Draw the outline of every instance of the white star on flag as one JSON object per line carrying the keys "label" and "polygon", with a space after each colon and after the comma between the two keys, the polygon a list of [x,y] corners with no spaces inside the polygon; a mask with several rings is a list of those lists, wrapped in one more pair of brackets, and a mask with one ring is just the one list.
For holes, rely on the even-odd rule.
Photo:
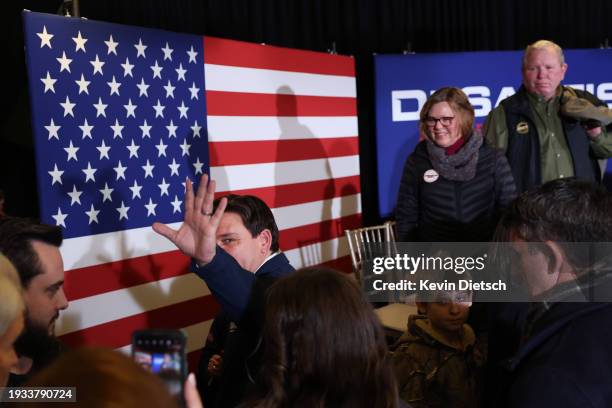
{"label": "white star on flag", "polygon": [[99,190],[102,193],[103,197],[103,202],[107,201],[107,200],[112,202],[111,193],[115,190],[111,188],[109,188],[108,183],[105,183],[104,188]]}
{"label": "white star on flag", "polygon": [[127,169],[127,167],[122,165],[121,161],[119,160],[117,166],[112,168],[115,170],[116,174],[116,180],[122,179],[125,180],[125,172]]}
{"label": "white star on flag", "polygon": [[141,124],[139,127],[142,132],[142,138],[149,137],[147,138],[151,138],[150,131],[152,127],[153,126],[151,126],[147,124],[147,120],[145,119],[142,126]]}
{"label": "white star on flag", "polygon": [[160,117],[164,118],[163,112],[165,108],[166,107],[160,104],[160,100],[158,98],[157,103],[157,104],[153,106],[153,108],[155,111],[155,118]]}
{"label": "white star on flag", "polygon": [[129,219],[127,213],[130,208],[129,206],[125,206],[124,201],[121,202],[121,207],[115,209],[119,212],[119,220],[125,218],[126,220]]}
{"label": "white star on flag", "polygon": [[204,163],[200,162],[199,156],[193,164],[195,171],[194,171],[196,175],[199,175],[203,173],[203,170],[202,170]]}
{"label": "white star on flag", "polygon": [[119,44],[113,40],[113,36],[111,34],[110,37],[108,41],[104,41],[108,48],[108,50],[107,54],[109,55],[112,53],[115,55],[117,55],[117,53],[116,49]]}
{"label": "white star on flag", "polygon": [[105,111],[108,105],[103,103],[101,97],[99,97],[98,102],[98,103],[93,105],[96,109],[96,117],[97,117],[101,116],[106,117],[106,115]]}
{"label": "white star on flag", "polygon": [[78,33],[77,37],[72,38],[75,43],[75,52],[79,51],[80,50],[86,53],[85,44],[88,40],[88,39],[82,37],[81,33],[79,30]]}
{"label": "white star on flag", "polygon": [[164,195],[168,196],[169,194],[169,188],[170,184],[166,183],[165,178],[162,178],[162,183],[157,185],[160,189],[160,196],[164,196]]}
{"label": "white star on flag", "polygon": [[60,207],[58,207],[58,212],[54,215],[51,216],[55,219],[56,223],[57,226],[61,226],[65,228],[66,228],[65,219],[67,218],[68,214],[63,214]]}
{"label": "white star on flag", "polygon": [[174,199],[171,203],[173,207],[173,213],[180,213],[181,211],[182,200],[178,200],[178,196],[176,194],[174,198]]}
{"label": "white star on flag", "polygon": [[196,137],[200,137],[200,131],[202,128],[203,127],[199,126],[197,121],[195,121],[193,126],[189,127],[192,129],[194,139]]}
{"label": "white star on flag", "polygon": [[64,108],[64,117],[68,116],[69,115],[73,117],[74,117],[74,114],[73,109],[76,105],[76,103],[71,103],[69,98],[67,94],[65,102],[59,104]]}
{"label": "white star on flag", "polygon": [[94,76],[97,72],[98,73],[103,76],[103,72],[102,68],[105,63],[99,59],[98,55],[96,54],[95,60],[90,61],[93,67],[93,74]]}
{"label": "white star on flag", "polygon": [[147,216],[156,215],[155,210],[157,204],[153,203],[151,198],[149,198],[149,200],[148,204],[145,204],[145,208],[147,209]]}
{"label": "white star on flag", "polygon": [[124,64],[121,64],[124,70],[124,77],[128,76],[133,77],[132,70],[134,67],[134,65],[130,64],[129,60],[126,56],[126,60]]}
{"label": "white star on flag", "polygon": [[136,180],[134,180],[134,185],[128,188],[132,191],[132,200],[136,198],[136,197],[141,198],[140,191],[142,190],[142,186],[138,185]]}
{"label": "white star on flag", "polygon": [[164,67],[159,66],[157,60],[155,60],[155,62],[154,66],[149,67],[152,69],[153,73],[153,78],[157,78],[161,79],[161,72],[163,68]]}
{"label": "white star on flag", "polygon": [[107,83],[110,88],[110,95],[111,95],[115,94],[119,96],[120,95],[119,90],[120,85],[121,87],[121,83],[117,82],[114,75],[112,77],[112,81]]}
{"label": "white star on flag", "polygon": [[189,63],[196,63],[196,57],[198,53],[194,50],[193,46],[191,46],[190,50],[187,51],[187,53],[189,57]]}
{"label": "white star on flag", "polygon": [[51,49],[52,48],[51,44],[51,40],[54,36],[53,34],[49,34],[47,31],[46,26],[43,26],[43,30],[41,33],[37,33],[37,36],[41,39],[40,48],[43,48],[43,46],[47,46]]}
{"label": "white star on flag", "polygon": [[170,120],[169,126],[168,124],[166,127],[166,128],[168,132],[168,137],[170,138],[174,137],[175,138],[177,137],[176,132],[176,131],[178,127],[174,125],[173,120]]}
{"label": "white star on flag", "polygon": [[158,145],[155,145],[158,151],[158,157],[164,156],[165,158],[166,156],[166,150],[168,146],[166,144],[165,145],[161,139]]}
{"label": "white star on flag", "polygon": [[177,81],[181,81],[179,80],[185,81],[185,75],[187,71],[188,70],[183,69],[182,64],[183,63],[180,63],[178,68],[174,70],[177,72]]}
{"label": "white star on flag", "polygon": [[169,79],[167,85],[163,86],[166,91],[166,98],[174,98],[174,90],[175,88],[171,83]]}
{"label": "white star on flag", "polygon": [[87,183],[89,181],[95,182],[95,176],[94,178],[95,173],[97,170],[96,168],[92,168],[90,162],[88,162],[87,168],[82,170],[86,177],[85,179],[85,183]]}
{"label": "white star on flag", "polygon": [[125,147],[128,149],[129,153],[129,158],[135,157],[138,158],[138,148],[139,150],[140,146],[136,145],[133,139],[130,145]]}
{"label": "white star on flag", "polygon": [[135,118],[135,111],[137,107],[137,105],[133,104],[132,103],[131,99],[128,99],[128,104],[124,105],[123,105],[126,110],[126,118],[128,118],[131,116]]}
{"label": "white star on flag", "polygon": [[97,224],[99,222],[97,216],[99,214],[100,210],[97,210],[95,209],[93,204],[91,204],[90,209],[90,210],[85,212],[85,214],[89,217],[88,224],[90,224],[93,222],[95,222]]}
{"label": "white star on flag", "polygon": [[89,94],[88,87],[91,81],[86,81],[83,74],[81,74],[81,76],[80,80],[75,81],[76,83],[79,87],[79,94],[81,94],[83,92],[87,94]]}
{"label": "white star on flag", "polygon": [[55,93],[54,85],[57,80],[57,79],[52,79],[48,70],[45,78],[40,79],[43,83],[45,85],[44,92],[45,93],[50,90],[51,92]]}
{"label": "white star on flag", "polygon": [[73,185],[73,189],[72,192],[68,192],[68,196],[69,195],[71,199],[71,203],[70,204],[71,206],[75,204],[76,203],[80,205],[81,204],[80,200],[80,196],[81,196],[83,192],[77,190],[76,185]]}
{"label": "white star on flag", "polygon": [[180,166],[180,164],[176,163],[176,159],[175,161],[174,157],[172,163],[168,165],[171,171],[171,176],[174,175],[178,176],[179,174],[178,170]]}
{"label": "white star on flag", "polygon": [[104,159],[102,158],[110,159],[109,154],[109,152],[111,148],[111,146],[106,146],[104,141],[103,139],[101,145],[96,147],[100,154],[99,159],[100,160]]}
{"label": "white star on flag", "polygon": [[62,184],[61,176],[63,175],[64,171],[62,171],[58,169],[57,164],[54,164],[54,168],[52,171],[48,171],[52,178],[52,185],[54,185],[57,181],[57,183]]}
{"label": "white star on flag", "polygon": [[72,59],[67,59],[65,51],[62,52],[62,57],[60,58],[56,58],[56,59],[60,64],[60,72],[64,71],[65,70],[70,73],[71,72],[70,68],[70,64],[72,61]]}
{"label": "white star on flag", "polygon": [[148,97],[148,94],[147,89],[148,89],[150,85],[149,85],[144,82],[144,78],[141,78],[141,82],[140,83],[136,85],[140,91],[139,96],[144,96]]}
{"label": "white star on flag", "polygon": [[147,159],[146,165],[142,166],[141,166],[144,170],[145,171],[145,175],[144,177],[145,179],[150,176],[152,179],[153,177],[153,170],[155,166],[153,165],[151,165],[150,161]]}
{"label": "white star on flag", "polygon": [[141,39],[139,37],[139,41],[138,44],[134,44],[135,49],[136,47],[137,53],[137,58],[139,57],[146,58],[145,49],[146,51],[147,46],[143,44]]}
{"label": "white star on flag", "polygon": [[118,121],[118,119],[115,119],[115,124],[109,127],[113,130],[113,138],[120,137],[118,138],[122,138],[122,131],[124,127]]}
{"label": "white star on flag", "polygon": [[67,160],[67,161],[71,161],[69,160],[73,159],[78,162],[77,153],[80,147],[76,147],[74,146],[72,141],[70,141],[70,143],[68,147],[64,148],[64,149],[68,155]]}
{"label": "white star on flag", "polygon": [[93,130],[94,126],[88,124],[87,118],[85,118],[84,121],[83,125],[79,125],[80,130],[81,128],[82,134],[82,139],[88,138],[92,140],[92,136],[91,131]]}
{"label": "white star on flag", "polygon": [[191,99],[199,99],[198,96],[199,90],[200,89],[195,86],[195,82],[191,84],[193,85],[192,86],[189,90],[191,94]]}
{"label": "white star on flag", "polygon": [[168,44],[168,42],[166,42],[166,44],[164,48],[162,48],[162,50],[164,54],[164,60],[172,60],[172,55],[173,49],[170,48]]}
{"label": "white star on flag", "polygon": [[180,116],[178,117],[183,118],[187,118],[187,112],[189,109],[189,107],[185,106],[184,101],[182,101],[180,106],[177,107],[178,111],[179,109]]}
{"label": "white star on flag", "polygon": [[58,130],[62,127],[55,124],[52,117],[50,123],[51,124],[44,126],[47,131],[49,132],[48,135],[48,141],[52,138],[59,140]]}

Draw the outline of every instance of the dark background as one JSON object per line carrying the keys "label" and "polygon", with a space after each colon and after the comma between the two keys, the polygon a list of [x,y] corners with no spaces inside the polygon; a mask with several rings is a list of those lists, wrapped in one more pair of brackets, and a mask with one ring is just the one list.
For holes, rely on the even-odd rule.
{"label": "dark background", "polygon": [[[564,48],[596,48],[607,45],[608,38],[612,40],[612,0],[199,0],[80,0],[80,16],[96,20],[247,41],[308,50],[327,51],[334,47],[339,54],[353,55],[356,59],[363,213],[365,225],[379,222],[377,205],[373,53],[473,51],[484,50],[517,50],[538,39],[551,39]],[[38,217],[38,202],[30,120],[21,17],[21,9],[56,14],[63,4],[61,0],[29,0],[4,3],[0,61],[2,67],[0,137],[0,187],[7,195],[6,212],[12,215]]]}

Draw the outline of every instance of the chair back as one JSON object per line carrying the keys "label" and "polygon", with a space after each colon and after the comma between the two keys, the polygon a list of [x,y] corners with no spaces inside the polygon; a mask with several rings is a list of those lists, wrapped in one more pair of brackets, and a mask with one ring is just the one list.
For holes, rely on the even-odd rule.
{"label": "chair back", "polygon": [[[362,276],[362,270],[364,261],[369,260],[380,254],[375,251],[376,247],[368,244],[377,243],[394,243],[396,234],[395,231],[395,221],[387,221],[384,224],[344,231],[348,241],[353,269],[356,279],[361,282]],[[387,249],[387,256],[390,256],[393,249],[390,245]]]}

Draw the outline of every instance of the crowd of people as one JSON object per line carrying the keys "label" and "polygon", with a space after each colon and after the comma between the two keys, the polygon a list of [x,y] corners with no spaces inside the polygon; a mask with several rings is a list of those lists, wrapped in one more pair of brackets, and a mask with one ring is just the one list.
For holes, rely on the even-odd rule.
{"label": "crowd of people", "polygon": [[[390,347],[373,308],[354,278],[323,266],[295,270],[279,247],[279,231],[271,209],[258,197],[231,195],[214,200],[216,183],[204,174],[196,192],[190,180],[186,182],[184,221],[177,230],[160,223],[153,224],[154,231],[168,239],[191,260],[191,271],[204,280],[222,308],[212,325],[196,375],[190,374],[184,386],[184,404],[190,408],[206,407],[541,407],[612,407],[612,302],[593,301],[593,294],[612,293],[607,251],[594,251],[585,256],[575,243],[612,242],[612,196],[601,184],[603,169],[601,160],[612,156],[612,138],[601,121],[601,103],[591,94],[560,85],[568,68],[560,46],[542,39],[527,47],[522,63],[523,86],[491,112],[481,133],[474,130],[474,108],[459,88],[447,87],[432,93],[420,112],[420,129],[424,137],[406,161],[395,211],[400,241],[451,242],[482,242],[497,240],[511,243],[518,272],[526,282],[531,302],[482,304],[468,290],[440,290],[416,294],[417,315],[406,316],[407,330]],[[63,290],[62,229],[0,214],[0,386],[78,387],[78,402],[86,406],[178,406],[163,387],[161,380],[118,352],[102,349],[65,350],[54,334],[55,320],[69,305]],[[469,325],[470,310],[482,315],[477,328]],[[451,272],[445,279],[452,282],[458,275]]]}

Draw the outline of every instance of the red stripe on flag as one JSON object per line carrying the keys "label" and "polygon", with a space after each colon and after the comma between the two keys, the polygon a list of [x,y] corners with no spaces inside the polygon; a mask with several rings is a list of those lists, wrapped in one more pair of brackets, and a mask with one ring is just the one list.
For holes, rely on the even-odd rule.
{"label": "red stripe on flag", "polygon": [[282,230],[279,235],[279,240],[280,248],[285,251],[308,245],[314,244],[335,238],[343,237],[345,229],[353,229],[361,225],[361,214],[355,214],[343,217],[312,224]]}
{"label": "red stripe on flag", "polygon": [[286,117],[309,116],[357,116],[356,99],[349,97],[295,96],[297,95],[281,94],[244,93],[239,92],[206,91],[207,116],[267,116]]}
{"label": "red stripe on flag", "polygon": [[178,329],[214,318],[218,312],[219,306],[213,296],[207,296],[193,299],[150,311],[109,322],[60,336],[61,341],[70,347],[75,347],[85,344],[89,345],[116,348],[122,347],[131,343],[131,336],[134,330],[146,328],[159,328]]}
{"label": "red stripe on flag", "polygon": [[177,250],[139,257],[82,268],[67,271],[64,287],[67,298],[71,301],[99,294],[184,274],[188,272],[190,259]]}
{"label": "red stripe on flag", "polygon": [[213,64],[265,69],[321,74],[337,75],[355,77],[354,61],[353,57],[333,55],[319,52],[300,50],[270,46],[262,46],[257,44],[204,36],[204,44],[205,64]]}
{"label": "red stripe on flag", "polygon": [[281,207],[334,198],[335,197],[347,196],[360,193],[360,175],[308,182],[260,188],[218,192],[215,196],[220,197],[230,193],[240,195],[253,195],[262,199],[266,204],[272,208]]}
{"label": "red stripe on flag", "polygon": [[280,162],[326,158],[355,155],[359,154],[359,142],[357,137],[342,138],[304,139],[255,141],[225,142],[209,142],[210,156],[210,166],[242,165],[247,164]]}

